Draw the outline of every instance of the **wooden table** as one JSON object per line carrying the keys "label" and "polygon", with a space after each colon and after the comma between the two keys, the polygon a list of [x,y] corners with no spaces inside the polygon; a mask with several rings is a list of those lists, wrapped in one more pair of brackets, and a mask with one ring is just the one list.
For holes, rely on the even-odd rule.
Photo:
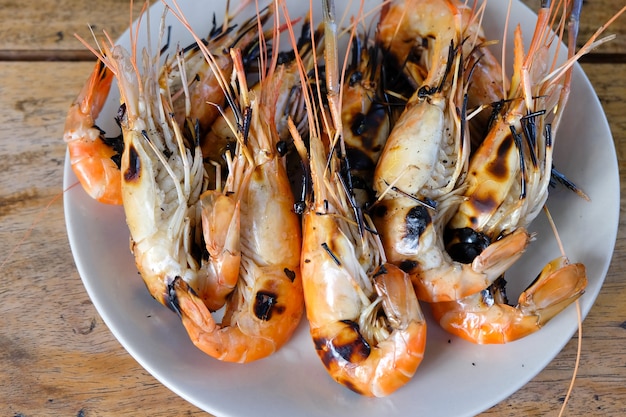
{"label": "wooden table", "polygon": [[[67,240],[61,195],[65,145],[61,139],[65,112],[93,66],[93,59],[72,36],[75,32],[89,38],[88,23],[98,30],[106,28],[114,39],[128,26],[128,0],[104,0],[92,2],[61,0],[54,2],[0,0],[0,159],[0,272],[3,278],[0,287],[0,416],[97,416],[146,415],[154,416],[203,415],[201,411],[165,388],[134,361],[120,345],[102,321],[87,295],[76,270]],[[604,286],[584,325],[581,364],[566,416],[626,416],[626,281],[622,275],[626,267],[626,235],[620,227],[612,263]],[[601,99],[612,129],[622,172],[626,161],[626,15],[609,30],[619,38],[585,58],[583,66]],[[514,395],[482,414],[486,416],[523,415],[557,415],[572,374],[577,345],[575,337],[542,372]],[[623,0],[596,0],[584,4],[581,40],[586,38],[616,10],[623,5]]]}

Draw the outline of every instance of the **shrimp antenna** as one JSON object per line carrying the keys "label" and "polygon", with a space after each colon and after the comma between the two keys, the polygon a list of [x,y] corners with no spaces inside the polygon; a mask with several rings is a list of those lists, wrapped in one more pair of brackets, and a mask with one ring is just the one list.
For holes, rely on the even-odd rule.
{"label": "shrimp antenna", "polygon": [[[582,348],[582,314],[579,298],[575,302],[577,314],[578,327],[577,348],[576,359],[572,376],[568,389],[559,413],[558,417],[562,416],[572,392],[579,368]],[[544,205],[544,210],[555,237],[561,253],[564,258],[567,259],[562,242],[554,221],[548,208]]]}

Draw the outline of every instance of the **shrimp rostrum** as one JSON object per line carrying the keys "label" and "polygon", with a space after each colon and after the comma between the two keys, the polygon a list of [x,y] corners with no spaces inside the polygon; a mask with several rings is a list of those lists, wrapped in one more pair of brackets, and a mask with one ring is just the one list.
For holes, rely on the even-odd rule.
{"label": "shrimp rostrum", "polygon": [[[300,154],[309,163],[312,187],[303,216],[303,242],[301,263],[306,310],[311,334],[317,353],[328,372],[337,382],[362,395],[379,397],[388,395],[403,386],[411,379],[422,360],[426,341],[426,324],[408,276],[397,267],[386,262],[385,255],[371,220],[358,207],[351,191],[341,143],[341,126],[339,118],[333,118],[324,111],[340,115],[339,95],[328,97],[329,109],[324,109],[322,102],[317,106],[310,91],[307,97],[310,129],[308,153],[294,126],[292,130]],[[326,62],[327,77],[331,79],[337,72],[337,63],[327,58]],[[334,26],[332,5],[325,1],[327,25]],[[337,35],[331,30],[326,32],[325,38]],[[321,118],[315,117],[316,108],[321,112]],[[302,78],[307,77],[303,69]]]}
{"label": "shrimp rostrum", "polygon": [[[178,312],[193,343],[204,352],[218,359],[231,362],[247,362],[263,358],[273,353],[289,340],[300,321],[304,308],[300,267],[301,230],[299,217],[293,212],[294,202],[284,164],[276,148],[279,138],[275,124],[275,111],[282,78],[281,71],[272,65],[262,75],[259,88],[250,91],[248,86],[239,49],[231,49],[236,77],[224,91],[233,107],[232,134],[238,142],[232,154],[227,154],[229,170],[224,189],[208,190],[201,197],[201,206],[209,259],[205,261],[199,272],[199,281],[196,289],[177,277],[169,286],[170,306]],[[211,311],[224,305],[224,314],[221,323],[217,323]],[[228,268],[220,268],[220,262],[225,259],[229,262]],[[208,50],[203,49],[206,60],[212,60]],[[277,19],[274,25],[274,35],[279,31]],[[187,26],[183,15],[177,17]],[[223,78],[222,82],[226,85],[231,81]]]}

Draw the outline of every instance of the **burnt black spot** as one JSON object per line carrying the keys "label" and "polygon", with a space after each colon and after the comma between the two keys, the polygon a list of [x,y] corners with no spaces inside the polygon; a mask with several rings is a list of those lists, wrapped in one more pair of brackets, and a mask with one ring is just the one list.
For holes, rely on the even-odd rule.
{"label": "burnt black spot", "polygon": [[514,144],[514,140],[504,140],[497,149],[497,153],[498,157],[493,160],[495,161],[488,165],[488,170],[494,177],[499,178],[505,178],[508,171],[506,163],[507,160],[506,156],[509,152],[511,148]]}
{"label": "burnt black spot", "polygon": [[292,282],[294,281],[296,277],[296,273],[293,271],[287,268],[284,268],[284,272],[289,280]]}
{"label": "burnt black spot", "polygon": [[129,162],[128,167],[124,173],[124,177],[125,181],[129,182],[139,180],[141,173],[141,162],[138,154],[136,150],[132,144],[128,149],[129,155]]}
{"label": "burnt black spot", "polygon": [[[479,195],[475,195],[470,197],[469,201],[471,205],[475,207],[477,212],[482,213],[487,213],[491,212],[497,208],[499,204],[495,196],[491,195],[485,195],[481,196]],[[479,222],[478,218],[472,216],[471,220],[474,227]]]}
{"label": "burnt black spot", "polygon": [[[254,312],[257,318],[264,321],[270,321],[274,309],[272,308],[276,305],[277,299],[276,294],[264,291],[258,291],[255,297]],[[275,312],[279,313],[282,311],[277,311]]]}
{"label": "burnt black spot", "polygon": [[414,250],[417,249],[420,237],[431,223],[432,220],[427,208],[423,206],[419,205],[410,209],[405,218],[405,234],[403,237],[403,241],[406,245]]}
{"label": "burnt black spot", "polygon": [[381,218],[385,216],[388,210],[388,208],[383,204],[377,204],[372,208],[371,213],[372,216]]}
{"label": "burnt black spot", "polygon": [[404,260],[400,262],[399,267],[403,272],[409,273],[415,269],[418,265],[417,262],[410,260]]}
{"label": "burnt black spot", "polygon": [[368,357],[371,351],[369,343],[361,336],[358,324],[350,320],[342,320],[341,322],[346,325],[330,339],[315,337],[314,341],[317,352],[327,369],[332,369],[338,361],[341,362],[346,361],[350,363],[359,363]]}
{"label": "burnt black spot", "polygon": [[111,148],[112,148],[115,153],[110,159],[115,163],[118,168],[121,168],[121,156],[123,152],[124,146],[123,135],[121,134],[115,137],[106,137],[103,135],[101,136],[104,143]]}
{"label": "burnt black spot", "polygon": [[460,228],[462,229],[447,230],[445,238],[447,244],[446,248],[451,257],[456,261],[463,263],[471,263],[482,251],[488,247],[491,242],[487,236],[470,228]]}
{"label": "burnt black spot", "polygon": [[372,103],[372,104],[369,110],[366,114],[360,113],[356,114],[350,127],[353,134],[361,139],[362,148],[372,151],[377,151],[381,148],[378,137],[381,127],[385,125],[385,121],[388,116],[387,108],[383,105],[379,103]]}

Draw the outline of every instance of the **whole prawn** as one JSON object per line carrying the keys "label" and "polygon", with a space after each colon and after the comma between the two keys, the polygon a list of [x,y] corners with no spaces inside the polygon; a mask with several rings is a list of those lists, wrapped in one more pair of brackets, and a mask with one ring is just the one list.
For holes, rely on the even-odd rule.
{"label": "whole prawn", "polygon": [[[312,336],[318,355],[329,373],[337,382],[360,394],[378,397],[388,395],[406,384],[415,373],[423,357],[426,338],[426,323],[407,275],[397,267],[386,262],[384,252],[368,216],[359,209],[346,180],[350,173],[345,168],[345,154],[340,143],[341,125],[340,91],[334,90],[333,80],[338,80],[337,62],[333,59],[332,48],[336,40],[333,1],[324,1],[326,50],[332,49],[326,56],[329,114],[323,114],[321,123],[314,115],[316,110],[324,107],[315,105],[312,91],[307,94],[309,117],[309,155],[294,126],[291,130],[300,155],[309,162],[312,188],[303,217],[302,273],[306,310]],[[301,76],[305,79],[307,74],[302,69]]]}
{"label": "whole prawn", "polygon": [[[536,217],[547,200],[557,128],[567,100],[571,78],[570,73],[573,63],[584,53],[594,46],[602,28],[576,54],[575,47],[582,1],[564,2],[561,10],[549,1],[544,1],[539,12],[535,32],[528,51],[524,54],[520,28],[515,31],[515,55],[513,77],[502,113],[497,115],[487,136],[472,158],[467,181],[466,198],[448,225],[451,241],[449,245],[451,252],[467,261],[482,250],[480,242],[487,242],[518,228],[527,226]],[[520,296],[516,306],[509,305],[504,290],[505,279],[500,279],[484,291],[460,300],[433,304],[432,309],[435,317],[446,330],[476,343],[503,343],[515,340],[534,332],[582,295],[587,284],[585,265],[570,262],[564,254],[548,263],[533,282]],[[551,43],[561,40],[548,30],[552,21],[559,21],[555,33],[561,33],[568,19],[555,19],[559,13],[569,17],[568,30],[568,59],[561,65],[549,62]]]}
{"label": "whole prawn", "polygon": [[[386,14],[382,15],[379,27],[394,26],[390,36],[406,26],[411,37],[432,38],[423,58],[428,64],[423,82],[406,104],[406,108],[394,125],[374,173],[374,185],[378,198],[373,210],[374,218],[389,260],[410,274],[419,299],[430,302],[455,300],[479,292],[490,284],[520,257],[530,237],[522,228],[494,243],[470,264],[452,260],[443,246],[443,228],[460,202],[469,153],[469,141],[464,114],[464,99],[466,88],[461,74],[464,67],[460,45],[466,37],[464,4],[450,0],[412,0],[405,2],[391,2]],[[381,42],[407,44],[403,37],[390,40],[382,38]],[[403,17],[399,23],[387,20],[398,16]],[[381,28],[381,34],[389,33]]]}
{"label": "whole prawn", "polygon": [[[218,218],[207,217],[207,211],[214,212],[220,208],[214,202],[230,199],[223,214],[232,216],[240,226],[230,230],[241,233],[233,238],[239,250],[238,258],[237,281],[231,293],[221,292],[217,300],[206,299],[216,307],[224,303],[225,308],[222,323],[217,323],[202,298],[183,279],[177,278],[169,286],[170,306],[178,312],[194,344],[204,352],[221,360],[232,362],[247,362],[263,358],[273,353],[289,340],[300,321],[304,308],[300,267],[301,230],[299,217],[293,212],[294,201],[283,161],[275,148],[278,138],[275,123],[275,110],[283,74],[275,67],[277,50],[273,49],[274,56],[266,73],[262,73],[259,90],[249,90],[241,56],[237,50],[231,50],[236,78],[234,87],[226,91],[229,102],[236,106],[234,114],[236,119],[229,122],[237,144],[229,164],[229,171],[224,194],[210,192],[202,196],[204,220],[209,225]],[[206,60],[212,60],[208,50],[201,48]],[[177,17],[188,27],[184,17],[177,8]],[[277,39],[278,21],[274,20],[274,39]],[[232,96],[232,91],[239,91],[238,96]]]}

